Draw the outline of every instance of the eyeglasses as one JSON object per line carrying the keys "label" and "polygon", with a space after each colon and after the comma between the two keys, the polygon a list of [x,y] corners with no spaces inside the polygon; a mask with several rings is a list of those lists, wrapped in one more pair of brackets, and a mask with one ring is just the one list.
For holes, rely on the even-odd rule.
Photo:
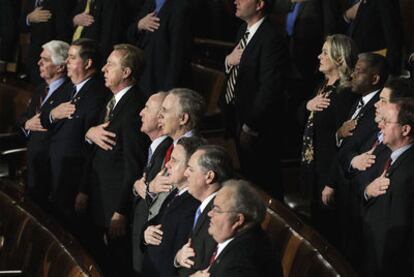
{"label": "eyeglasses", "polygon": [[383,119],[382,117],[380,122],[386,126],[386,125],[393,124],[400,124],[401,126],[401,123],[396,121],[389,121],[384,118]]}
{"label": "eyeglasses", "polygon": [[222,211],[218,206],[214,205],[213,204],[211,211],[213,213],[217,214],[232,213],[239,213],[239,211],[231,210],[226,211]]}

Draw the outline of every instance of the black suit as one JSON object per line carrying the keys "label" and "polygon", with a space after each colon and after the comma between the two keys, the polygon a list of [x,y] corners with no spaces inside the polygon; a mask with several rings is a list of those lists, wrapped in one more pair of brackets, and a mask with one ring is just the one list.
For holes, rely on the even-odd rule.
{"label": "black suit", "polygon": [[402,21],[400,12],[399,1],[391,0],[365,0],[361,2],[355,19],[348,29],[348,33],[354,40],[359,48],[360,52],[369,52],[387,48],[387,59],[390,65],[392,75],[393,74],[399,74],[401,69],[401,56],[403,41],[403,36]]}
{"label": "black suit", "polygon": [[[143,229],[147,222],[148,218],[148,207],[146,201],[137,196],[134,202],[134,211],[133,216],[132,235],[133,257],[133,264],[135,272],[141,272],[142,268],[142,263],[143,253],[140,246]],[[159,144],[153,154],[149,163],[146,167],[144,171],[146,175],[146,180],[148,183],[152,181],[160,171],[164,164],[165,156],[167,150],[170,146],[172,142],[172,138],[167,137]]]}
{"label": "black suit", "polygon": [[[247,178],[260,185],[271,184],[280,184],[266,189],[274,196],[282,198],[283,189],[279,182],[280,177],[279,166],[279,149],[274,146],[279,144],[280,133],[277,128],[269,128],[269,123],[275,119],[279,122],[284,120],[279,115],[284,84],[283,72],[287,66],[286,62],[289,55],[284,38],[276,31],[274,26],[266,17],[245,48],[241,57],[234,93],[235,97],[235,104],[225,104],[225,91],[222,95],[222,107],[226,116],[227,129],[232,131],[233,135],[238,143],[242,125],[246,124],[258,134],[251,150],[246,152],[239,148],[239,153],[242,174]],[[238,41],[242,38],[248,25],[243,24],[238,33]],[[264,163],[270,156],[273,163]]]}
{"label": "black suit", "polygon": [[[46,128],[51,130],[52,134],[49,151],[51,163],[52,177],[52,184],[51,201],[55,205],[67,216],[73,214],[75,197],[79,190],[81,183],[81,179],[84,173],[86,162],[90,147],[85,140],[85,135],[89,128],[97,124],[100,111],[102,109],[109,94],[107,90],[96,77],[92,77],[78,92],[74,100],[76,99],[76,110],[71,119],[65,118],[52,123],[50,122],[49,113],[42,113],[41,118],[42,125]],[[64,93],[64,102],[71,100],[74,86],[68,85]]]}
{"label": "black suit", "polygon": [[137,17],[137,20],[129,26],[128,33],[128,38],[129,42],[136,45],[145,51],[145,56],[146,66],[140,81],[140,85],[146,94],[152,94],[161,90],[166,91],[176,87],[183,87],[186,83],[187,78],[190,74],[191,40],[190,3],[186,0],[167,0],[162,7],[157,16],[160,18],[160,26],[156,31],[152,32],[144,31],[138,32],[137,25],[139,20],[155,10],[155,0],[146,0]]}
{"label": "black suit", "polygon": [[157,246],[151,245],[146,246],[143,267],[143,276],[156,277],[178,276],[177,270],[174,266],[174,258],[179,249],[185,244],[193,224],[194,215],[199,203],[199,202],[187,192],[185,192],[181,195],[173,198],[167,197],[158,215],[152,220],[148,222],[148,226],[161,224],[163,233],[161,244]]}
{"label": "black suit", "polygon": [[14,61],[14,55],[17,44],[18,34],[19,34],[18,21],[20,10],[21,5],[20,1],[10,0],[2,0],[0,3],[0,11],[1,15],[0,20],[0,60],[10,62]]}
{"label": "black suit", "polygon": [[210,221],[208,214],[212,207],[214,202],[214,198],[212,198],[203,211],[200,215],[198,219],[197,223],[192,230],[190,235],[191,241],[191,246],[196,254],[194,258],[193,257],[194,264],[191,269],[189,269],[182,267],[179,270],[179,275],[183,277],[188,276],[199,270],[205,269],[209,264],[210,258],[216,248],[217,244],[210,234],[208,232]]}
{"label": "black suit", "polygon": [[[358,122],[356,127],[351,136],[344,139],[341,145],[339,155],[339,160],[342,168],[345,173],[349,171],[349,167],[351,162],[354,157],[362,153],[360,149],[369,138],[374,134],[378,133],[378,129],[377,124],[375,121],[375,108],[374,104],[379,100],[379,92],[377,92],[373,98],[367,103],[363,107],[358,114]],[[354,106],[351,110],[349,120],[356,109],[357,104],[356,102]]]}
{"label": "black suit", "polygon": [[[148,139],[145,134],[141,133],[139,130],[141,124],[138,116],[139,112],[144,106],[145,100],[142,92],[135,87],[131,87],[123,96],[116,105],[111,115],[109,126],[105,129],[116,134],[116,144],[113,149],[107,151],[95,146],[93,152],[90,165],[91,169],[86,183],[91,184],[90,188],[91,200],[91,210],[94,221],[98,226],[109,227],[110,222],[114,212],[127,216],[130,210],[130,198],[134,181],[141,177],[145,166],[145,162],[148,143]],[[106,111],[103,111],[99,122],[103,123]]]}
{"label": "black suit", "polygon": [[[89,14],[94,17],[94,21],[91,25],[84,27],[80,37],[93,39],[99,42],[101,47],[104,58],[106,58],[112,51],[114,45],[125,40],[124,31],[127,23],[126,12],[127,5],[122,0],[91,0],[91,4]],[[80,0],[78,3],[74,11],[73,16],[84,12],[86,6],[87,0]],[[73,33],[76,29],[76,28],[73,29]]]}
{"label": "black suit", "polygon": [[413,204],[414,190],[414,171],[412,170],[414,162],[414,152],[412,147],[405,152],[391,165],[386,176],[390,179],[390,186],[385,194],[371,199],[365,204],[364,215],[364,249],[365,255],[364,262],[365,270],[365,276],[394,276],[397,271],[400,276],[413,276],[414,272],[413,267],[413,236],[413,224],[414,208]]}
{"label": "black suit", "polygon": [[[51,175],[49,153],[49,147],[53,130],[49,130],[45,132],[29,131],[24,131],[24,133],[27,138],[27,182],[30,195],[38,204],[43,205],[47,203],[51,185]],[[22,115],[19,121],[21,128],[24,129],[25,123],[39,112],[47,114],[55,107],[65,100],[65,90],[70,82],[67,78],[40,107],[41,99],[44,93],[46,87],[45,83],[37,87],[30,101],[30,103],[27,109]]]}
{"label": "black suit", "polygon": [[283,276],[280,261],[275,257],[275,253],[271,249],[268,237],[259,226],[257,226],[235,237],[223,250],[216,258],[209,270],[210,276],[215,277],[256,277],[271,276]]}
{"label": "black suit", "polygon": [[72,28],[71,15],[75,2],[72,0],[43,0],[41,4],[44,10],[49,10],[53,16],[47,22],[41,23],[32,23],[28,26],[26,22],[27,15],[34,10],[35,6],[36,0],[29,0],[25,10],[23,10],[21,20],[22,30],[26,32],[30,32],[30,44],[27,57],[28,71],[30,77],[35,83],[39,83],[41,81],[37,64],[40,54],[42,50],[41,46],[45,43],[53,39],[58,40],[62,40],[67,42],[71,42],[71,32]]}

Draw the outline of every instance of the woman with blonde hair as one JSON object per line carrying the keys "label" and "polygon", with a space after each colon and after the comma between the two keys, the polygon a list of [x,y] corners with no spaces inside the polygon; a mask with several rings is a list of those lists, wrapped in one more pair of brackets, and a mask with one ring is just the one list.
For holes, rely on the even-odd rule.
{"label": "woman with blonde hair", "polygon": [[318,57],[320,61],[319,70],[324,76],[324,80],[316,91],[316,95],[303,105],[303,115],[307,116],[307,121],[304,132],[303,139],[301,167],[301,175],[302,185],[311,190],[311,218],[314,225],[330,242],[335,242],[334,232],[329,231],[336,224],[331,220],[335,220],[332,207],[335,188],[334,178],[336,173],[335,161],[337,153],[335,132],[347,118],[350,109],[357,96],[351,93],[350,84],[350,77],[357,58],[357,48],[352,39],[344,35],[336,34],[326,38],[321,53]]}

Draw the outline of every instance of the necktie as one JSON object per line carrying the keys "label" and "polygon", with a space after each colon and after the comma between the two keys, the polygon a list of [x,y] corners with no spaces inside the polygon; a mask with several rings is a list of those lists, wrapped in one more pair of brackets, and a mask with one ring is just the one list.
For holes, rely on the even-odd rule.
{"label": "necktie", "polygon": [[193,225],[193,230],[194,230],[199,218],[201,214],[201,206],[199,206],[196,212]]}
{"label": "necktie", "polygon": [[[80,38],[83,30],[84,28],[84,26],[78,26],[75,31],[73,35],[72,41],[74,41]],[[90,12],[91,0],[86,0],[86,4],[85,9],[83,13],[88,13]]]}
{"label": "necktie", "polygon": [[149,166],[149,164],[150,164],[153,153],[151,147],[149,147],[148,152],[147,166]]}
{"label": "necktie", "polygon": [[360,112],[364,105],[364,102],[362,98],[360,98],[360,99],[356,108],[356,109],[353,114],[351,118],[351,119],[355,119],[356,120],[361,116],[360,113]]}
{"label": "necktie", "polygon": [[[236,81],[238,73],[239,65],[235,66],[233,66],[230,72],[230,75],[227,82],[226,90],[225,95],[225,99],[227,104],[232,103],[234,100],[235,96],[234,94]],[[249,31],[246,31],[239,44],[240,49],[244,49],[246,47],[248,36],[249,38]]]}
{"label": "necktie", "polygon": [[155,1],[156,3],[155,14],[158,14],[160,10],[164,4],[166,0],[157,0]]}
{"label": "necktie", "polygon": [[213,264],[217,257],[218,247],[218,245],[215,251],[214,251],[211,257],[209,262],[209,266],[211,266]]}
{"label": "necktie", "polygon": [[40,97],[39,101],[40,101],[39,106],[40,108],[43,104],[43,103],[47,96],[49,91],[49,86],[45,86],[45,88]]}
{"label": "necktie", "polygon": [[112,98],[108,103],[106,106],[106,112],[104,120],[104,122],[108,122],[111,118],[111,114],[112,112],[116,102],[115,97],[112,97]]}
{"label": "necktie", "polygon": [[165,159],[164,165],[165,164],[170,160],[172,151],[173,151],[174,146],[173,142],[169,147],[166,152]]}
{"label": "necktie", "polygon": [[286,20],[286,31],[289,36],[292,36],[295,23],[301,3],[295,3],[291,12],[288,13]]}
{"label": "necktie", "polygon": [[391,166],[392,160],[391,158],[390,158],[385,162],[384,167],[384,172],[386,172],[386,174]]}

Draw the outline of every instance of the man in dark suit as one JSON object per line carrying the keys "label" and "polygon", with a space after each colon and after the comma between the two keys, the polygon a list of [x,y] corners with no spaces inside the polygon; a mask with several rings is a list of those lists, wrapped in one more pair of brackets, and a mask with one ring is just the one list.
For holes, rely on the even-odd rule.
{"label": "man in dark suit", "polygon": [[291,60],[291,70],[287,75],[286,99],[286,103],[283,109],[286,116],[286,121],[280,123],[286,128],[287,138],[286,138],[289,149],[299,149],[302,143],[303,127],[298,121],[296,115],[300,104],[312,96],[319,81],[318,70],[319,62],[318,57],[325,39],[329,35],[335,34],[339,32],[338,19],[340,12],[340,1],[322,0],[275,0],[274,13],[280,16],[283,21],[282,26],[286,29]]}
{"label": "man in dark suit", "polygon": [[157,216],[149,221],[145,230],[143,238],[143,245],[145,252],[143,267],[143,277],[172,276],[177,276],[177,271],[173,263],[175,254],[187,239],[193,224],[194,213],[199,203],[188,191],[187,180],[184,174],[187,167],[188,160],[197,148],[205,143],[203,139],[196,137],[184,137],[179,140],[171,155],[171,159],[166,165],[169,182],[174,188],[163,203]]}
{"label": "man in dark suit", "polygon": [[146,99],[142,92],[135,85],[142,72],[144,63],[142,51],[134,46],[126,44],[116,44],[103,69],[105,81],[105,86],[113,92],[113,98],[107,103],[106,108],[101,114],[99,121],[101,124],[91,128],[86,133],[85,138],[95,144],[89,165],[88,175],[84,183],[90,185],[82,191],[82,198],[90,194],[90,209],[96,229],[97,243],[103,247],[102,251],[107,254],[107,260],[103,260],[102,265],[108,270],[108,274],[116,276],[129,276],[132,272],[127,222],[130,212],[131,190],[135,181],[142,175],[145,166],[146,154],[148,147],[148,140],[145,134],[137,130],[140,126],[138,114],[144,106]]}
{"label": "man in dark suit", "polygon": [[[177,88],[169,91],[162,104],[160,113],[159,114],[159,125],[161,126],[163,134],[167,135],[173,139],[173,143],[167,151],[165,159],[166,163],[169,160],[172,150],[180,138],[193,136],[197,134],[199,123],[204,113],[206,106],[204,98],[198,93],[192,90],[183,88]],[[148,220],[156,216],[163,202],[171,189],[171,184],[168,183],[168,177],[164,175],[165,171],[163,170],[148,184],[146,201],[149,208]]]}
{"label": "man in dark suit", "polygon": [[75,200],[81,185],[81,179],[85,169],[86,160],[90,149],[84,138],[88,129],[97,123],[99,113],[108,97],[108,93],[96,76],[100,61],[99,49],[95,41],[84,39],[73,42],[68,51],[67,68],[67,74],[74,86],[68,85],[63,96],[63,102],[49,112],[41,114],[41,122],[44,127],[51,130],[52,134],[49,149],[49,153],[51,165],[52,187],[50,198],[51,202],[57,209],[58,215],[71,230],[76,233],[77,226],[75,214]]}
{"label": "man in dark suit", "polygon": [[281,264],[276,257],[275,253],[271,250],[269,239],[260,226],[266,214],[266,206],[261,197],[251,184],[242,180],[231,180],[224,183],[222,189],[217,193],[213,207],[209,213],[210,223],[209,232],[218,244],[216,250],[211,257],[209,266],[203,270],[198,271],[191,276],[195,277],[210,276],[218,277],[263,276],[282,276]]}
{"label": "man in dark suit", "polygon": [[[283,197],[283,189],[280,180],[279,157],[279,146],[280,133],[274,128],[269,128],[268,124],[271,118],[282,120],[278,113],[284,87],[283,71],[287,66],[286,62],[289,55],[284,38],[276,32],[275,28],[266,16],[271,8],[272,0],[241,0],[236,2],[236,16],[245,22],[238,31],[238,38],[239,42],[232,52],[227,56],[225,62],[226,70],[229,75],[226,87],[222,97],[222,105],[226,118],[227,128],[235,138],[239,154],[242,174],[247,178],[262,186],[269,184],[278,184],[264,189],[281,200]],[[271,158],[273,162],[263,162],[266,158]]]}
{"label": "man in dark suit", "polygon": [[338,235],[341,246],[345,255],[349,255],[349,259],[353,258],[353,247],[355,241],[355,237],[354,227],[358,224],[357,220],[360,215],[359,210],[360,205],[358,187],[350,182],[350,178],[355,171],[356,163],[358,160],[356,157],[367,150],[360,152],[364,144],[373,136],[378,133],[379,130],[375,121],[375,108],[374,104],[379,100],[379,94],[388,76],[388,69],[386,61],[384,57],[378,54],[370,53],[363,53],[359,55],[354,71],[351,76],[351,85],[352,91],[360,96],[359,100],[355,103],[349,114],[348,120],[344,122],[337,132],[337,144],[340,146],[338,154],[339,165],[337,175],[337,203],[340,222],[343,226],[340,229],[342,233]]}
{"label": "man in dark suit", "polygon": [[53,39],[56,39],[69,42],[72,28],[71,25],[70,15],[75,3],[73,0],[29,0],[22,13],[21,25],[23,32],[30,32],[30,42],[27,65],[28,65],[27,72],[30,76],[30,80],[37,84],[41,82],[37,65],[36,64],[38,58],[42,50],[41,46],[45,43]]}
{"label": "man in dark suit", "polygon": [[64,91],[69,82],[66,76],[66,62],[69,46],[66,42],[60,41],[50,41],[42,46],[43,50],[40,55],[39,66],[40,76],[45,82],[38,86],[32,96],[30,103],[28,107],[19,120],[22,130],[28,141],[27,144],[27,181],[29,194],[33,200],[43,208],[47,208],[48,199],[51,185],[51,178],[49,152],[49,146],[53,132],[44,128],[40,121],[40,114],[47,113],[63,101]]}
{"label": "man in dark suit", "polygon": [[111,52],[114,45],[125,40],[124,31],[126,27],[126,6],[122,0],[80,0],[74,10],[72,21],[75,28],[73,28],[72,39],[87,38],[93,39],[99,42],[102,50],[103,56],[106,58]]}
{"label": "man in dark suit", "polygon": [[140,247],[143,229],[148,219],[148,206],[145,200],[147,192],[147,184],[151,182],[161,170],[164,166],[166,152],[172,143],[172,139],[166,135],[163,135],[162,130],[158,122],[158,117],[161,107],[163,101],[166,96],[167,92],[159,92],[151,96],[146,103],[145,107],[141,110],[140,114],[142,123],[141,128],[141,132],[145,133],[150,138],[151,142],[148,152],[147,164],[144,170],[144,173],[141,179],[137,180],[134,184],[133,192],[135,196],[134,203],[134,208],[132,230],[132,245],[133,263],[134,271],[138,273],[142,272],[142,263],[143,253]]}
{"label": "man in dark suit", "polygon": [[358,55],[358,60],[354,71],[351,76],[351,81],[352,91],[360,95],[361,97],[350,111],[349,120],[346,121],[337,132],[338,144],[340,147],[339,157],[343,171],[346,173],[353,169],[352,160],[355,156],[359,155],[358,150],[372,134],[377,133],[378,129],[375,122],[375,108],[374,104],[379,100],[379,93],[388,78],[388,67],[385,58],[379,54],[369,53],[363,53]]}
{"label": "man in dark suit", "polygon": [[414,272],[412,262],[414,257],[413,240],[413,222],[414,208],[413,204],[414,190],[413,186],[414,174],[412,167],[414,163],[414,152],[412,147],[414,139],[414,100],[401,98],[387,105],[384,109],[383,119],[381,123],[381,130],[384,136],[383,143],[392,150],[390,159],[385,165],[383,173],[366,187],[364,193],[365,202],[364,213],[364,251],[365,255],[363,263],[365,269],[364,276],[391,276],[396,272],[402,276],[412,276]]}
{"label": "man in dark suit", "polygon": [[201,202],[196,212],[189,240],[177,253],[175,259],[175,264],[179,269],[179,276],[188,276],[197,271],[206,268],[208,265],[209,259],[213,253],[216,247],[216,243],[208,232],[210,222],[208,215],[213,205],[214,198],[220,188],[222,183],[233,177],[234,173],[230,156],[222,147],[215,145],[208,145],[199,147],[189,160],[187,169],[184,173],[187,179],[189,191],[191,195]]}
{"label": "man in dark suit", "polygon": [[390,65],[390,73],[395,76],[401,75],[401,69],[403,38],[403,28],[399,1],[389,0],[358,0],[344,12],[342,22],[345,26],[350,37],[354,39],[361,52],[373,52],[377,51],[387,57],[387,60]]}
{"label": "man in dark suit", "polygon": [[168,90],[178,87],[182,87],[187,85],[187,80],[190,75],[190,65],[192,36],[191,33],[191,15],[190,2],[186,0],[146,0],[139,12],[136,21],[129,26],[128,31],[128,40],[145,51],[146,68],[143,75],[140,85],[146,94],[150,94],[162,90]]}

